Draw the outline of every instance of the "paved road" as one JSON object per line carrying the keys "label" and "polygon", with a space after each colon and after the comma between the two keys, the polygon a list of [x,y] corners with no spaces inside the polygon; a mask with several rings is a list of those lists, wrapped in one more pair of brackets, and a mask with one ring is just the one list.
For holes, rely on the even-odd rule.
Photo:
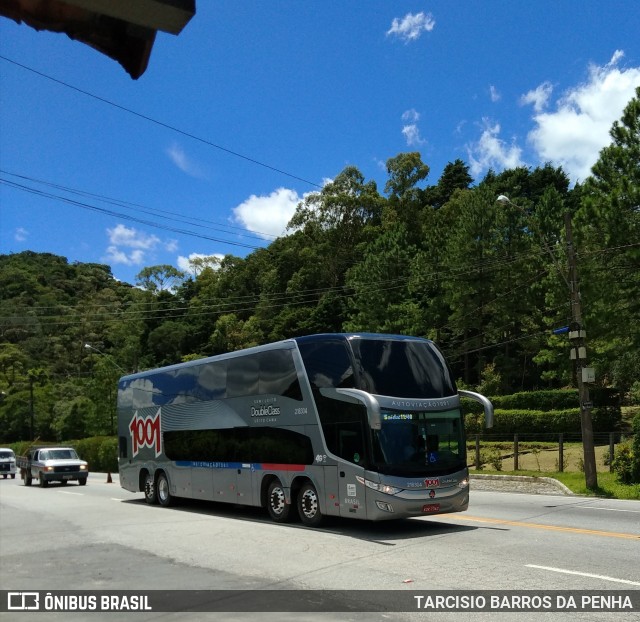
{"label": "paved road", "polygon": [[[204,503],[187,503],[171,509],[146,506],[141,496],[122,490],[116,482],[107,485],[105,475],[92,474],[88,486],[51,486],[46,489],[24,487],[18,480],[0,480],[0,582],[5,590],[91,590],[278,589],[375,590],[382,599],[386,590],[589,590],[640,590],[640,502],[593,499],[560,495],[536,495],[474,490],[468,513],[376,524],[330,519],[323,529],[313,530],[297,524],[275,525],[259,510]],[[377,613],[307,614],[276,614],[259,619],[288,620],[426,620],[426,613],[381,612]],[[168,620],[256,620],[256,614],[135,614],[107,614],[105,619]],[[532,620],[557,619],[564,613],[502,614],[502,619]],[[571,620],[612,620],[612,613],[570,613]],[[19,620],[68,619],[69,614],[20,614]],[[461,614],[428,614],[429,620],[457,620]],[[494,620],[494,614],[478,613],[473,619]],[[636,613],[625,613],[623,620],[640,619]],[[88,613],[84,619],[95,620],[101,615]]]}

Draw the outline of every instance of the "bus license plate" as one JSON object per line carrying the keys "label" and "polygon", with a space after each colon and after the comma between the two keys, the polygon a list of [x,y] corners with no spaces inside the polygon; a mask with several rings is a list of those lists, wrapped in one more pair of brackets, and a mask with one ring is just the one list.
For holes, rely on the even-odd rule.
{"label": "bus license plate", "polygon": [[440,504],[427,504],[422,507],[423,514],[424,513],[431,513],[440,511]]}

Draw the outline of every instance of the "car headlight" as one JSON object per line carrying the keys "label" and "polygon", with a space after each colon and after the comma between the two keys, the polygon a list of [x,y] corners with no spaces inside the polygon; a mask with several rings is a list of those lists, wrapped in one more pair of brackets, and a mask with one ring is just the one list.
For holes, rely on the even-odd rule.
{"label": "car headlight", "polygon": [[54,471],[54,467],[52,466],[45,466],[44,469],[44,471],[48,472],[52,472]]}
{"label": "car headlight", "polygon": [[87,470],[87,465],[80,465],[80,470]]}
{"label": "car headlight", "polygon": [[376,491],[381,492],[385,494],[392,495],[399,493],[403,489],[385,484],[373,482],[364,478],[360,476],[356,476],[357,481],[366,486]]}

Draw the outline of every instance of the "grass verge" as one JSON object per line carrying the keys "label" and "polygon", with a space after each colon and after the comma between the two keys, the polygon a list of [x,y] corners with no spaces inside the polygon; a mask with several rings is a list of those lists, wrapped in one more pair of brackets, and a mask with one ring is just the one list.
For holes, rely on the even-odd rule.
{"label": "grass verge", "polygon": [[514,475],[538,477],[550,477],[561,482],[575,494],[587,496],[633,500],[640,500],[640,484],[625,485],[618,482],[615,474],[598,472],[598,488],[594,491],[586,488],[584,473],[574,472],[563,472],[517,471],[496,471],[485,469],[478,471],[470,468],[470,474],[505,475]]}

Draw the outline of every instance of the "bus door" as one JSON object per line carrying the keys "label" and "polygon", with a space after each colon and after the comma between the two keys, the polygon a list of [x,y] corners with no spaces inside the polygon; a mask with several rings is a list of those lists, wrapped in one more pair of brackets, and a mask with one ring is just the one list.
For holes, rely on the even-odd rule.
{"label": "bus door", "polygon": [[363,468],[352,464],[344,463],[341,460],[338,465],[338,484],[340,500],[340,516],[366,518],[366,487],[355,478],[358,476],[362,479],[364,472]]}
{"label": "bus door", "polygon": [[361,517],[366,517],[366,489],[357,479],[357,475],[362,479],[364,472],[363,464],[365,460],[366,445],[363,422],[357,419],[356,421],[344,421],[339,423],[334,430],[336,436],[334,449],[341,459],[338,464],[338,482],[340,498],[340,516]]}

